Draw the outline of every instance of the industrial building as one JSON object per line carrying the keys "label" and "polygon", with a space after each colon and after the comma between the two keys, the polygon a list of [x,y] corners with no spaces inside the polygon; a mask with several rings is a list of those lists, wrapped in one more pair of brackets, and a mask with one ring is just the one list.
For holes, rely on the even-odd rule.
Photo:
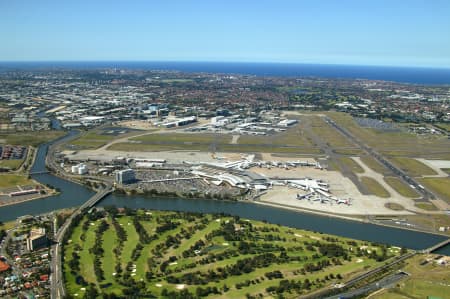
{"label": "industrial building", "polygon": [[135,174],[134,170],[130,169],[126,169],[124,170],[116,171],[115,178],[116,183],[123,184],[131,183],[135,181]]}

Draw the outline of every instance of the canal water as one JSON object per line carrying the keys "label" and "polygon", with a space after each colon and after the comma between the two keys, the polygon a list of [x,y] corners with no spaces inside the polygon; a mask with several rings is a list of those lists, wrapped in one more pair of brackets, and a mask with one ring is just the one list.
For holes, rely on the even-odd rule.
{"label": "canal water", "polygon": [[[268,222],[303,229],[337,235],[346,237],[407,247],[413,249],[423,249],[445,240],[443,236],[382,226],[354,221],[346,220],[276,208],[245,202],[237,202],[197,199],[165,198],[153,198],[135,195],[127,196],[112,194],[99,203],[100,206],[113,205],[120,207],[141,208],[160,210],[168,210],[209,213],[223,213],[256,220],[264,220]],[[91,197],[95,193],[83,186],[49,174],[37,174],[31,176],[36,180],[44,184],[48,184],[60,190],[60,194],[43,199],[30,201],[8,206],[0,207],[0,221],[9,221],[23,215],[35,215],[49,212],[59,209],[79,206]],[[35,163],[32,168],[32,172],[45,171],[45,158],[49,144],[45,144],[39,147]],[[450,246],[447,246],[436,252],[443,254],[450,255]],[[70,132],[64,139],[72,136],[77,132]]]}

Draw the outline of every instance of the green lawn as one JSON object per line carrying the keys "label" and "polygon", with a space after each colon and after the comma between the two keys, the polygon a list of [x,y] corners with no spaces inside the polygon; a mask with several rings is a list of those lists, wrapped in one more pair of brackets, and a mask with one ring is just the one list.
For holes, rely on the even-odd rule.
{"label": "green lawn", "polygon": [[32,180],[28,179],[27,176],[12,174],[0,174],[0,188],[3,188],[14,187],[18,185],[30,185],[37,184]]}
{"label": "green lawn", "polygon": [[344,136],[334,128],[325,122],[323,118],[318,116],[310,116],[312,124],[312,129],[313,133],[320,137],[322,139],[330,146],[334,148],[347,148],[345,149],[353,148],[357,149],[355,145],[353,144]]}
{"label": "green lawn", "polygon": [[376,160],[370,156],[362,156],[360,157],[363,163],[365,164],[374,171],[379,173],[382,174],[386,174],[390,171]]}
{"label": "green lawn", "polygon": [[411,275],[407,278],[399,282],[392,288],[372,296],[373,299],[386,299],[409,298],[449,298],[450,272],[449,267],[437,265],[436,263],[430,262],[424,265],[419,264],[429,256],[423,255],[419,255],[407,260],[406,265],[403,270]]}
{"label": "green lawn", "polygon": [[429,203],[419,202],[415,204],[415,206],[421,209],[429,211],[434,211],[438,210],[436,206],[435,206],[431,203]]}
{"label": "green lawn", "polygon": [[243,135],[239,137],[238,144],[264,145],[292,146],[307,147],[314,147],[310,140],[308,138],[306,134],[304,134],[301,123],[291,128],[288,128],[286,131],[267,135],[268,136],[261,136]]}
{"label": "green lawn", "polygon": [[340,157],[339,160],[340,162],[353,172],[358,173],[363,173],[364,171],[364,169],[355,161],[352,158],[348,157]]}
{"label": "green lawn", "polygon": [[97,283],[96,277],[95,277],[93,265],[94,261],[94,256],[90,254],[89,250],[93,247],[95,240],[95,229],[97,228],[99,221],[95,221],[94,225],[90,225],[88,230],[86,233],[86,238],[82,245],[82,249],[80,253],[79,252],[80,257],[81,273],[80,273],[87,282],[91,283]]}
{"label": "green lawn", "polygon": [[150,134],[129,139],[132,142],[112,144],[108,149],[126,151],[132,150],[139,151],[155,151],[178,150],[220,151],[229,152],[259,152],[282,153],[317,154],[321,152],[317,147],[313,146],[309,140],[297,126],[284,132],[266,136],[252,136],[244,135],[239,137],[238,144],[230,144],[232,136],[228,134],[196,133],[189,134],[187,133],[158,133]]}
{"label": "green lawn", "polygon": [[10,168],[11,170],[15,170],[17,169],[21,166],[24,161],[24,159],[17,159],[15,160],[0,160],[0,169],[1,167]]}
{"label": "green lawn", "polygon": [[[116,234],[115,229],[112,229],[112,224],[110,220],[108,222],[111,228],[106,231],[103,236],[103,242],[102,247],[104,251],[104,255],[102,259],[102,268],[103,266],[105,280],[101,283],[111,283],[114,287],[115,283],[114,276],[112,275],[115,271],[116,259],[113,249],[117,246],[117,242],[118,242]],[[108,288],[108,291],[119,293],[120,291],[120,287],[114,288]]]}
{"label": "green lawn", "polygon": [[426,187],[430,189],[443,199],[450,203],[450,178],[446,177],[447,178],[423,178],[418,180]]}
{"label": "green lawn", "polygon": [[420,196],[416,191],[407,184],[395,177],[383,177],[384,181],[388,184],[401,195],[406,197],[415,198]]}
{"label": "green lawn", "polygon": [[72,254],[74,252],[74,248],[76,244],[80,244],[81,246],[82,241],[80,240],[80,236],[82,232],[81,227],[82,226],[77,226],[74,230],[73,232],[69,243],[64,245],[65,255],[64,272],[64,276],[66,284],[67,291],[72,294],[78,293],[81,287],[75,283],[75,276],[71,273],[67,263],[71,260]]}
{"label": "green lawn", "polygon": [[[278,146],[252,145],[228,144],[219,144],[215,146],[215,151],[244,153],[248,152],[255,153],[265,152],[272,153],[313,154],[319,154],[322,152],[317,148],[287,147]],[[127,143],[115,143],[108,147],[107,150],[128,151],[159,151],[182,150],[204,151],[207,152],[212,150],[211,145],[206,143],[202,144],[161,144]]]}
{"label": "green lawn", "polygon": [[364,176],[360,178],[362,184],[366,187],[370,194],[371,194],[375,195],[379,197],[386,198],[390,197],[390,195],[388,191],[374,179],[369,177],[364,177]]}
{"label": "green lawn", "polygon": [[6,144],[14,145],[31,146],[37,146],[42,143],[44,143],[48,141],[53,140],[64,135],[66,133],[63,131],[40,131],[38,132],[19,132],[7,134],[0,134],[0,140],[4,139]]}
{"label": "green lawn", "polygon": [[226,144],[230,142],[232,137],[228,134],[222,134],[200,133],[190,133],[192,134],[184,133],[155,133],[142,136],[131,138],[130,140],[136,141],[140,141],[144,143],[178,143],[187,144],[204,143],[209,144],[213,143],[222,144]]}
{"label": "green lawn", "polygon": [[[380,264],[366,255],[355,257],[356,248],[366,245],[370,251],[380,252],[380,248],[367,242],[357,241],[353,244],[347,243],[350,239],[315,233],[257,221],[238,220],[239,230],[233,229],[240,239],[246,242],[261,252],[272,252],[277,258],[281,253],[281,249],[291,258],[300,257],[307,260],[291,260],[276,262],[263,267],[257,267],[245,274],[237,275],[229,275],[225,278],[215,279],[203,285],[185,285],[191,293],[195,293],[198,286],[204,287],[209,286],[221,289],[225,283],[230,290],[220,296],[210,294],[209,298],[245,298],[246,294],[271,296],[265,289],[270,286],[279,286],[280,278],[270,280],[265,277],[265,273],[280,270],[285,279],[308,280],[324,280],[312,286],[313,290],[338,281],[337,279],[324,279],[330,274],[336,275],[340,273],[345,279]],[[130,277],[131,281],[143,282],[147,291],[151,291],[157,298],[161,298],[162,288],[172,291],[177,291],[177,283],[169,283],[167,279],[169,275],[180,278],[184,275],[194,275],[199,272],[205,275],[211,271],[217,272],[233,265],[246,258],[253,258],[257,255],[249,252],[239,253],[239,240],[225,240],[223,234],[223,225],[229,222],[234,222],[233,218],[215,215],[187,215],[182,213],[153,211],[148,220],[138,220],[149,235],[153,235],[156,227],[169,220],[180,225],[158,235],[156,239],[145,245],[140,257],[132,263],[136,264],[136,275]],[[97,220],[94,225],[89,225],[84,243],[80,238],[83,220],[74,230],[70,238],[72,242],[64,245],[65,260],[69,261],[76,243],[81,246],[80,257],[81,275],[89,282],[93,282],[97,287],[101,284],[111,284],[109,287],[97,290],[107,293],[114,293],[121,295],[124,288],[112,275],[116,263],[113,251],[117,244],[116,233],[112,224],[102,236],[104,253],[101,264],[105,274],[105,281],[97,282],[93,270],[93,255],[88,252],[94,243],[95,231],[101,220]],[[326,244],[334,242],[352,257],[351,261],[341,260],[343,265],[331,265],[320,271],[304,274],[299,271],[307,263],[322,261],[328,259],[318,254],[317,248],[305,249],[306,245],[311,243]],[[139,241],[133,222],[133,216],[121,216],[116,218],[128,234],[120,260],[124,270],[126,265],[131,259],[131,252]],[[77,285],[74,276],[65,268],[65,283],[69,294],[82,296],[81,286]],[[200,253],[184,258],[183,252],[190,249],[199,240],[206,242]],[[170,257],[175,257],[177,262],[167,267],[168,274],[160,270],[160,265],[164,262],[168,262]],[[235,253],[217,260],[204,262],[204,258],[213,258],[227,252]],[[171,236],[182,242],[175,246],[164,245]],[[236,285],[247,280],[254,281],[249,285],[237,289]],[[150,270],[155,274],[154,278],[147,280],[144,273]],[[157,262],[149,269],[146,262],[151,257]],[[286,298],[296,298],[298,293],[284,293]],[[162,257],[157,257],[151,252],[157,248]],[[191,230],[189,238],[181,236]],[[155,284],[160,284],[164,287],[159,289]],[[202,229],[193,230],[194,225]],[[141,216],[144,211],[137,211]],[[110,215],[107,222],[111,223]],[[191,263],[194,267],[188,267]]]}
{"label": "green lawn", "polygon": [[122,265],[123,270],[129,261],[131,261],[131,256],[132,252],[136,245],[138,241],[138,235],[135,229],[131,219],[128,217],[122,217],[118,219],[119,224],[125,229],[127,235],[127,239],[124,243],[121,259]]}
{"label": "green lawn", "polygon": [[418,161],[412,158],[398,157],[394,157],[390,159],[392,160],[392,162],[402,169],[404,171],[410,175],[416,177],[427,175],[436,175],[437,173],[432,169],[421,162]]}
{"label": "green lawn", "polygon": [[360,127],[353,119],[351,115],[345,113],[333,112],[324,112],[337,123],[344,127],[360,140],[367,144],[369,146],[385,154],[390,155],[409,157],[417,157],[441,159],[450,159],[450,153],[448,149],[450,146],[450,140],[445,136],[429,136],[425,137],[403,131],[395,132],[389,132],[373,129]]}

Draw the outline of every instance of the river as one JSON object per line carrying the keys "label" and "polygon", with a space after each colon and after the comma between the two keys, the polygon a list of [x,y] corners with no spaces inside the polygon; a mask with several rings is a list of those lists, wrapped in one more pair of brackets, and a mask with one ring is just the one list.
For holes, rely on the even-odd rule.
{"label": "river", "polygon": [[[114,205],[119,207],[142,208],[158,210],[170,210],[209,213],[224,213],[254,220],[265,220],[269,222],[292,227],[358,239],[389,244],[397,246],[402,246],[413,249],[423,249],[446,239],[444,236],[389,227],[304,213],[280,208],[275,208],[247,202],[233,202],[199,199],[163,198],[151,198],[137,195],[131,196],[124,196],[113,194],[106,197],[99,205]],[[36,174],[31,177],[42,183],[51,185],[61,190],[60,194],[43,199],[25,202],[0,208],[0,221],[9,221],[23,215],[35,215],[50,212],[54,210],[78,206],[90,198],[95,193],[81,185],[65,180],[50,174]],[[36,160],[32,168],[32,172],[45,171],[45,158],[49,144],[44,144],[38,148]],[[443,254],[450,255],[450,246],[447,246],[436,252]],[[76,133],[72,132],[62,138],[68,138]]]}

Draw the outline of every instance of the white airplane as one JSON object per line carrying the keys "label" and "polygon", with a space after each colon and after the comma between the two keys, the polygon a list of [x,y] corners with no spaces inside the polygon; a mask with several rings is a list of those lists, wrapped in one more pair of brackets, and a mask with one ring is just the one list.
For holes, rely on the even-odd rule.
{"label": "white airplane", "polygon": [[320,195],[316,194],[312,200],[315,201],[321,201],[322,199],[322,197]]}
{"label": "white airplane", "polygon": [[330,202],[330,198],[326,197],[321,197],[321,201],[320,199],[321,203],[323,203]]}
{"label": "white airplane", "polygon": [[343,204],[350,205],[350,199],[337,199],[336,202],[338,204]]}
{"label": "white airplane", "polygon": [[298,200],[307,199],[309,200],[314,194],[314,192],[312,192],[302,195],[297,194],[297,198]]}

